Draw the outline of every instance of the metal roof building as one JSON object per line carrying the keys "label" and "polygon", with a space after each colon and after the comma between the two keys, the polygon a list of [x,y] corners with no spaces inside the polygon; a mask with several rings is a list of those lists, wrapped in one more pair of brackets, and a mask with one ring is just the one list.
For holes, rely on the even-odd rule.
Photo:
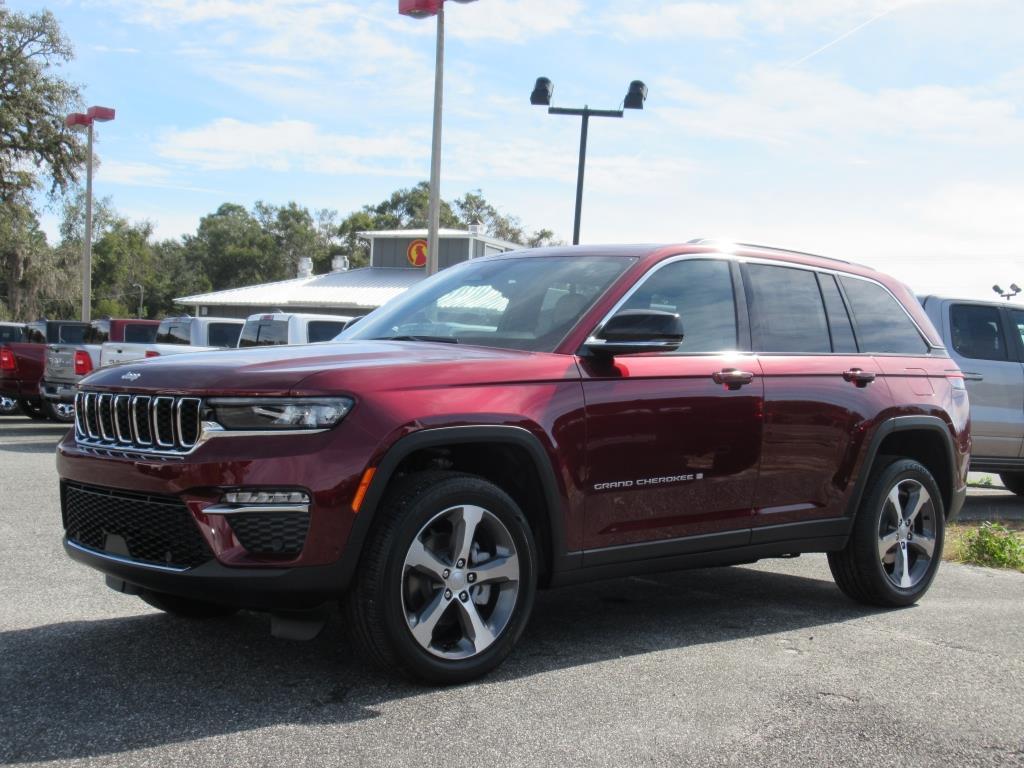
{"label": "metal roof building", "polygon": [[[178,298],[175,303],[189,307],[189,311],[198,316],[246,317],[252,314],[276,310],[334,314],[364,315],[404,292],[426,277],[424,268],[427,230],[362,231],[358,235],[370,241],[370,266],[352,270],[345,269],[344,259],[335,259],[334,271],[321,275],[311,275],[311,261],[303,258],[299,278]],[[484,235],[479,228],[472,227],[468,230],[441,229],[439,235],[439,268],[444,268],[466,260],[520,248],[517,244]]]}

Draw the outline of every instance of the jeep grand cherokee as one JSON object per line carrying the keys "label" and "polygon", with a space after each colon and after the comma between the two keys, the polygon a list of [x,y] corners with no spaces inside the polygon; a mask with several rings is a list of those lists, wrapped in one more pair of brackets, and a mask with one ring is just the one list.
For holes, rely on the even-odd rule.
{"label": "jeep grand cherokee", "polygon": [[925,594],[939,567],[945,525],[963,503],[970,444],[965,383],[924,312],[906,286],[869,268],[796,252],[697,241],[673,246],[552,248],[481,258],[444,270],[348,329],[335,342],[305,347],[252,348],[213,355],[185,355],[100,371],[81,383],[75,428],[58,447],[65,548],[72,557],[106,574],[109,585],[173,614],[200,618],[256,608],[281,618],[337,602],[364,655],[386,668],[439,684],[469,680],[495,667],[510,652],[528,621],[536,589],[628,574],[736,563],[825,551],[836,583],[851,599],[882,606],[907,606]]}

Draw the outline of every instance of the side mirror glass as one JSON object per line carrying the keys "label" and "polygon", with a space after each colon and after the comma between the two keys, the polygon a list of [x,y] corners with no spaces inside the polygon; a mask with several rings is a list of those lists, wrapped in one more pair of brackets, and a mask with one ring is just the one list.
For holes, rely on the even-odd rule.
{"label": "side mirror glass", "polygon": [[684,336],[682,321],[678,314],[658,310],[638,309],[636,310],[623,310],[615,315],[594,335],[585,342],[584,347],[590,354],[612,356],[650,352],[673,351],[682,343]]}

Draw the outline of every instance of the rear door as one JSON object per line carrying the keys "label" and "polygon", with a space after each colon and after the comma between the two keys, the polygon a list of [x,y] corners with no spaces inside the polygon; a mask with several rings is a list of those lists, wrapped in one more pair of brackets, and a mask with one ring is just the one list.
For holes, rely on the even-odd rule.
{"label": "rear door", "polygon": [[[617,309],[656,309],[677,312],[682,319],[686,338],[676,352],[619,356],[611,360],[580,358],[587,417],[587,484],[585,544],[584,562],[591,565],[747,543],[761,444],[762,381],[756,358],[748,352],[744,304],[737,300],[738,270],[728,259],[686,258],[661,263],[646,276]],[[732,388],[716,380],[723,371],[744,372],[746,380]]]}
{"label": "rear door", "polygon": [[1019,356],[1020,336],[1017,321],[1024,313],[1019,310],[1006,311],[1001,307],[980,303],[950,302],[946,319],[948,326],[949,352],[964,373],[971,408],[972,460],[1016,458],[1020,456],[1024,429],[1024,371]]}
{"label": "rear door", "polygon": [[749,307],[753,349],[758,355],[764,377],[765,396],[762,458],[753,521],[755,542],[804,536],[815,529],[814,522],[843,517],[846,495],[865,434],[864,426],[890,404],[890,394],[872,355],[859,352],[848,307],[834,274],[793,266],[752,263],[744,265],[743,274]]}

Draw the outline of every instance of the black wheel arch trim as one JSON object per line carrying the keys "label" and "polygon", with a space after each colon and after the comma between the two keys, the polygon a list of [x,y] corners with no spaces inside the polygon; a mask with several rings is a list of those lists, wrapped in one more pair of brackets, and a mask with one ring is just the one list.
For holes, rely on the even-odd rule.
{"label": "black wheel arch trim", "polygon": [[947,522],[955,519],[963,503],[964,494],[958,493],[956,453],[953,437],[948,423],[935,416],[914,415],[890,417],[877,426],[865,453],[860,474],[856,482],[848,504],[847,516],[852,519],[860,505],[871,470],[878,455],[881,444],[891,434],[904,431],[927,430],[935,432],[941,435],[950,471],[949,483],[950,497],[946,512]]}
{"label": "black wheel arch trim", "polygon": [[377,510],[395,471],[403,460],[416,451],[427,448],[456,444],[487,443],[506,443],[525,449],[533,464],[540,479],[546,505],[551,547],[551,573],[580,567],[581,561],[580,553],[566,551],[565,508],[562,492],[546,450],[537,436],[524,427],[495,425],[465,426],[428,428],[414,432],[399,439],[390,447],[376,466],[376,470],[353,524],[341,560],[345,574],[344,583],[348,584],[359,560]]}

